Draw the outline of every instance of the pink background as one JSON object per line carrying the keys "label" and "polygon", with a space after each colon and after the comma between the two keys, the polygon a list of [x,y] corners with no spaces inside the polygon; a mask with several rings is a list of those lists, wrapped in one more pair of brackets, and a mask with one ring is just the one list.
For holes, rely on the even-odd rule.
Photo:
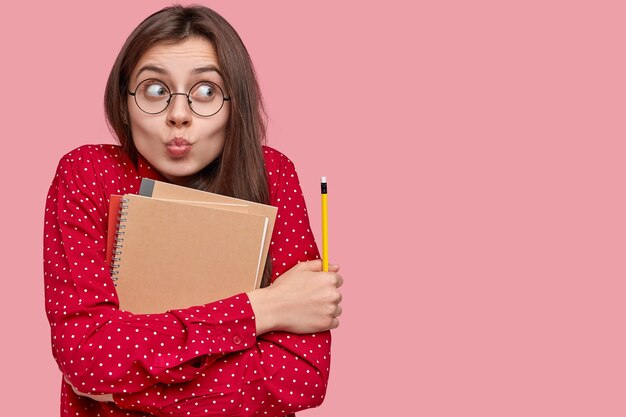
{"label": "pink background", "polygon": [[[236,26],[256,64],[270,116],[269,144],[285,153],[296,163],[318,240],[320,227],[318,183],[321,174],[329,178],[331,260],[343,266],[345,309],[341,326],[334,334],[334,361],[327,401],[320,409],[304,412],[302,416],[626,416],[626,353],[624,317],[626,226],[624,150],[626,102],[625,8],[622,1],[497,1],[367,2],[353,1],[278,2],[206,1]],[[4,287],[2,307],[3,415],[57,416],[60,376],[49,349],[49,334],[43,306],[41,235],[45,195],[60,156],[84,143],[113,143],[103,120],[102,97],[107,74],[126,36],[144,17],[170,2],[157,1],[109,2],[16,2],[1,16],[2,84],[2,256]]]}

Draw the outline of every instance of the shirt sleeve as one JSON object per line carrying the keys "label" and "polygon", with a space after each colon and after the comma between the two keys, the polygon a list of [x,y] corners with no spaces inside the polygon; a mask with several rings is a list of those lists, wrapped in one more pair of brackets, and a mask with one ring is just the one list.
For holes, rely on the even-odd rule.
{"label": "shirt sleeve", "polygon": [[[284,332],[273,332],[258,336],[255,344],[245,350],[226,355],[220,358],[191,382],[174,384],[157,384],[141,393],[114,395],[116,404],[125,409],[147,412],[155,415],[172,417],[194,415],[281,416],[321,404],[325,396],[328,381],[330,364],[330,332],[303,335]],[[320,258],[309,223],[305,203],[294,166],[286,157],[282,156],[280,165],[268,172],[272,201],[278,208],[276,224],[272,239],[271,250],[273,274],[274,279],[299,262]]]}
{"label": "shirt sleeve", "polygon": [[137,315],[119,310],[117,297],[105,259],[107,206],[108,197],[94,166],[87,158],[65,156],[60,162],[47,197],[44,230],[44,273],[46,313],[51,326],[52,352],[61,371],[79,391],[91,394],[137,392],[157,383],[176,383],[191,380],[218,358],[226,354],[254,347],[256,341],[254,315],[247,296],[241,294],[213,303],[159,314]]}

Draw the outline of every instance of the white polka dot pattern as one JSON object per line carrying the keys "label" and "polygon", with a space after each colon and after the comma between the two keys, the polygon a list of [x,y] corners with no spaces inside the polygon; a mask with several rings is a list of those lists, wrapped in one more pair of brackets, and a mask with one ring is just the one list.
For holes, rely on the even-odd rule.
{"label": "white polka dot pattern", "polygon": [[[330,364],[330,332],[301,335],[277,332],[256,336],[253,312],[245,293],[215,302],[160,314],[136,315],[118,310],[117,296],[105,261],[106,231],[109,196],[113,194],[136,193],[142,177],[164,179],[140,157],[137,168],[117,145],[87,145],[68,153],[60,161],[47,198],[44,232],[44,275],[47,316],[50,322],[53,354],[62,372],[79,391],[93,394],[114,393],[115,403],[102,403],[77,396],[64,381],[61,396],[61,410],[63,416],[214,416],[247,415],[281,416],[321,404],[325,394]],[[319,258],[295,168],[289,159],[273,148],[263,147],[271,200],[278,210],[270,251],[274,279],[298,262]]]}

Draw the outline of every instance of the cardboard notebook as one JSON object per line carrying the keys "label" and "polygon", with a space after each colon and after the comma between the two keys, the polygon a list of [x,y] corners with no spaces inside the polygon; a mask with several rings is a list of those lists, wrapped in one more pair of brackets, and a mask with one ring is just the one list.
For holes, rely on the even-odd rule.
{"label": "cardboard notebook", "polygon": [[[176,196],[174,200],[134,195],[123,195],[118,217],[110,215],[110,222],[117,225],[116,240],[112,247],[111,266],[121,309],[138,314],[162,312],[206,303],[258,288],[261,281],[276,213],[276,209],[270,205],[266,215],[250,208],[258,203],[247,202],[222,196],[215,197],[216,201],[184,200]],[[116,199],[112,198],[112,213]],[[190,190],[202,194],[206,193],[196,190]],[[206,199],[214,198],[202,195]],[[166,184],[170,187],[183,188]]]}
{"label": "cardboard notebook", "polygon": [[141,183],[139,195],[155,198],[166,199],[181,201],[210,203],[215,204],[224,209],[233,210],[242,205],[246,207],[249,214],[253,214],[263,216],[268,218],[268,237],[264,243],[263,256],[263,264],[259,266],[259,275],[262,275],[265,264],[265,260],[268,254],[275,223],[277,212],[277,207],[235,198],[222,195],[185,187],[169,183],[144,178]]}

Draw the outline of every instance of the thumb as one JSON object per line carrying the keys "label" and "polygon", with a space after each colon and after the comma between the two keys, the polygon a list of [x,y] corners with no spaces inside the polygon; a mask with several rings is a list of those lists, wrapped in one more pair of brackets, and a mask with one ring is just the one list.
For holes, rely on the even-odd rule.
{"label": "thumb", "polygon": [[[323,263],[321,259],[314,260],[303,262],[301,262],[297,265],[303,265],[302,268],[309,271],[314,272],[321,272],[323,268]],[[328,269],[329,272],[338,272],[341,266],[334,264],[330,264],[329,262]]]}
{"label": "thumb", "polygon": [[340,268],[340,266],[336,264],[331,264],[329,263],[328,267],[328,271],[331,272],[338,272]]}
{"label": "thumb", "polygon": [[304,262],[301,262],[298,264],[302,269],[314,272],[320,272],[322,269],[322,263],[321,259],[317,259],[315,260],[308,261]]}

